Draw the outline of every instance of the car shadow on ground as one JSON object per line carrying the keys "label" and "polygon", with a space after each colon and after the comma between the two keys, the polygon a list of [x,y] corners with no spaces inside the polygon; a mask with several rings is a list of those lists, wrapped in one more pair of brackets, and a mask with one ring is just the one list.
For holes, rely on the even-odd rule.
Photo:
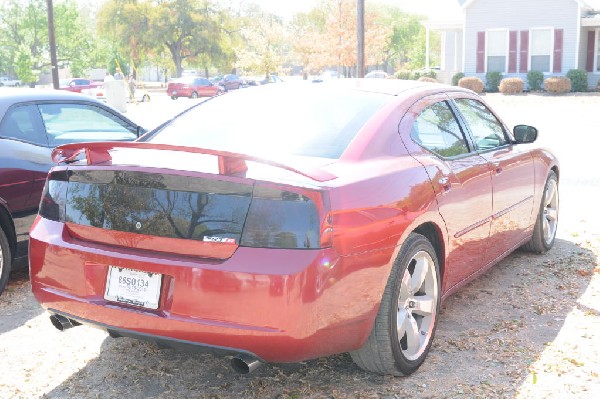
{"label": "car shadow on ground", "polygon": [[[374,375],[361,370],[353,364],[349,354],[344,354],[293,364],[269,364],[246,376],[237,374],[230,369],[228,358],[206,354],[193,354],[158,348],[153,344],[126,338],[106,338],[102,343],[99,355],[44,396],[48,398],[69,397],[86,397],[121,398],[125,392],[131,398],[164,397],[256,398],[355,397],[514,397],[518,388],[530,376],[530,367],[556,338],[564,327],[568,315],[580,306],[579,301],[589,285],[598,260],[593,252],[567,240],[557,240],[554,248],[542,256],[517,251],[444,303],[433,348],[423,366],[414,375],[404,378]],[[79,327],[63,332],[76,338],[80,334],[86,334],[88,327]]]}

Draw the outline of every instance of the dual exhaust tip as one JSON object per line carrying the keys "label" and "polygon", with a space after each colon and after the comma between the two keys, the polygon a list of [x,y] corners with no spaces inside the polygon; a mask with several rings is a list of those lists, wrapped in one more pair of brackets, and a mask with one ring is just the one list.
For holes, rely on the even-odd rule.
{"label": "dual exhaust tip", "polygon": [[60,331],[64,331],[73,327],[81,325],[82,324],[76,321],[60,315],[55,314],[50,316],[50,320],[54,327],[58,329]]}
{"label": "dual exhaust tip", "polygon": [[[231,366],[233,370],[240,374],[249,374],[253,372],[262,365],[262,362],[253,356],[242,353],[234,356],[231,361]],[[64,331],[73,327],[81,325],[81,323],[58,314],[50,315],[50,320],[53,326],[60,331]]]}

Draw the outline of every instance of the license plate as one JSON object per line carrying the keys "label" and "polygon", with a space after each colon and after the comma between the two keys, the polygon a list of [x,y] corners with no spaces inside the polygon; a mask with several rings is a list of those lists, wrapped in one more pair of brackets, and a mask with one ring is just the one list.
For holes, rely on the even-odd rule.
{"label": "license plate", "polygon": [[162,278],[162,274],[145,272],[112,266],[109,266],[107,278],[106,289],[104,296],[106,300],[127,304],[153,309],[157,309],[159,301]]}

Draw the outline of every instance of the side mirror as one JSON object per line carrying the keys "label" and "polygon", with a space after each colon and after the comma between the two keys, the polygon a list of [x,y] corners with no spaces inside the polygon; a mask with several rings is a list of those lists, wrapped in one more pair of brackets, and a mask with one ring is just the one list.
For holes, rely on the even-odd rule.
{"label": "side mirror", "polygon": [[532,143],[536,140],[538,135],[538,131],[535,127],[527,125],[517,125],[513,128],[513,132],[516,142],[516,143],[520,144],[525,143]]}

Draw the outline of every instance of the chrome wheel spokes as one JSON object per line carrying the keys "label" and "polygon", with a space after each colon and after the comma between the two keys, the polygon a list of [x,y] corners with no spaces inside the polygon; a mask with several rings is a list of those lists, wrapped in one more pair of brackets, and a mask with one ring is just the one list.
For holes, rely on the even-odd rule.
{"label": "chrome wheel spokes", "polygon": [[424,251],[419,251],[414,255],[404,273],[401,283],[398,301],[396,329],[398,338],[402,352],[408,360],[415,360],[423,354],[431,339],[436,316],[439,292],[436,265],[430,255]]}
{"label": "chrome wheel spokes", "polygon": [[559,204],[558,199],[558,185],[555,179],[549,179],[544,195],[543,213],[542,217],[543,229],[543,239],[546,244],[550,244],[553,240],[556,234],[558,219],[558,208]]}

